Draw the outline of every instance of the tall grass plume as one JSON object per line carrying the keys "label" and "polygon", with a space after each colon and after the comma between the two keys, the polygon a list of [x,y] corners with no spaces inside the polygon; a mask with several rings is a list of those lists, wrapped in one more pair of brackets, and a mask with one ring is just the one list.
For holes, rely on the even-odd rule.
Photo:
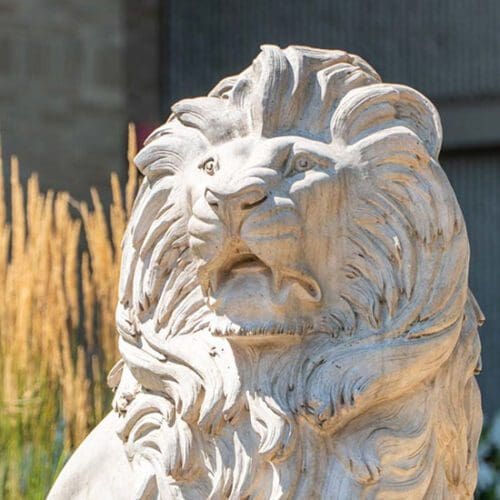
{"label": "tall grass plume", "polygon": [[24,187],[20,181],[18,160],[14,157],[10,161],[10,200],[7,199],[5,174],[0,155],[0,498],[43,498],[65,459],[109,409],[110,395],[106,385],[106,374],[118,358],[114,319],[121,254],[121,240],[137,189],[137,173],[132,161],[135,154],[136,142],[134,126],[129,126],[128,179],[123,192],[116,172],[111,175],[111,206],[106,210],[97,191],[91,190],[92,205],[75,201],[65,192],[41,191],[37,175],[31,175]]}

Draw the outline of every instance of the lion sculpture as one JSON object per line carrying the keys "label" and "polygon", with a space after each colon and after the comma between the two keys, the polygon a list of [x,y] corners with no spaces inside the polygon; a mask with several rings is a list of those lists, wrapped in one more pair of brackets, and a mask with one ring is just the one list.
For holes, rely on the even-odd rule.
{"label": "lion sculpture", "polygon": [[480,346],[477,329],[483,317],[468,287],[469,246],[463,217],[449,182],[438,163],[442,135],[439,117],[433,105],[417,91],[402,85],[381,83],[379,75],[363,59],[345,52],[294,46],[284,49],[266,45],[251,66],[238,75],[224,79],[206,96],[175,103],[169,120],[151,135],[135,161],[144,177],[124,239],[117,321],[122,359],[110,375],[111,385],[117,386],[113,412],[90,435],[64,469],[50,498],[334,499],[464,499],[473,497],[477,471],[476,451],[482,420],[480,396],[475,376],[480,366]]}

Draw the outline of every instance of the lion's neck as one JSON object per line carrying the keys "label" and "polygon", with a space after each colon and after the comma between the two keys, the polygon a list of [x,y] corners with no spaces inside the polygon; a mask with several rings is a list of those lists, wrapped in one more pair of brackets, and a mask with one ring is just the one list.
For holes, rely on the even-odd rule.
{"label": "lion's neck", "polygon": [[[368,492],[395,493],[399,485],[405,484],[405,494],[410,498],[424,498],[432,480],[439,482],[439,475],[445,476],[437,461],[439,450],[435,439],[434,420],[428,416],[433,407],[431,392],[420,391],[418,395],[366,413],[343,428],[333,432],[323,431],[306,420],[288,414],[279,416],[273,411],[278,402],[257,394],[246,394],[244,408],[229,422],[221,421],[209,430],[176,417],[172,425],[163,424],[156,429],[155,448],[148,448],[146,441],[129,443],[141,478],[148,474],[155,479],[158,490],[177,494],[181,498],[360,498]],[[146,428],[147,414],[137,421],[135,427]],[[389,470],[384,470],[387,457],[391,457]]]}
{"label": "lion's neck", "polygon": [[481,417],[474,407],[479,392],[473,375],[478,356],[477,331],[470,303],[466,310],[466,319],[450,326],[445,333],[410,341],[387,338],[363,339],[361,335],[348,339],[335,339],[323,334],[311,335],[298,344],[258,346],[215,337],[205,330],[169,338],[155,358],[144,354],[152,349],[148,332],[144,332],[141,345],[121,343],[121,353],[141,389],[128,406],[120,434],[139,477],[137,497],[152,498],[152,491],[177,493],[178,498],[357,498],[365,496],[396,497],[402,492],[409,498],[468,498],[475,484],[475,459],[467,450],[475,449]]}
{"label": "lion's neck", "polygon": [[[126,415],[127,430],[122,432],[128,452],[136,467],[144,497],[149,497],[152,488],[185,498],[356,498],[368,493],[395,494],[403,484],[406,496],[422,499],[430,491],[439,492],[447,480],[439,460],[442,450],[436,438],[436,414],[441,390],[429,379],[419,383],[419,389],[385,404],[366,408],[359,414],[347,405],[336,408],[338,420],[343,425],[331,426],[329,420],[321,420],[325,404],[332,402],[332,395],[317,391],[311,396],[308,381],[321,388],[318,381],[331,376],[327,363],[314,356],[313,349],[303,358],[288,347],[286,356],[280,356],[280,349],[259,350],[235,346],[230,352],[208,349],[221,371],[230,354],[239,370],[226,372],[220,379],[212,366],[205,374],[198,369],[197,377],[204,378],[205,384],[198,396],[203,399],[211,398],[209,407],[205,402],[198,402],[196,412],[184,410],[181,399],[186,406],[195,383],[186,376],[178,382],[177,392],[166,397],[144,389],[137,395]],[[230,378],[238,378],[237,395],[231,395]],[[325,352],[326,345],[315,340],[316,352]],[[327,386],[333,389],[335,380],[329,378]],[[307,352],[304,346],[296,352]]]}

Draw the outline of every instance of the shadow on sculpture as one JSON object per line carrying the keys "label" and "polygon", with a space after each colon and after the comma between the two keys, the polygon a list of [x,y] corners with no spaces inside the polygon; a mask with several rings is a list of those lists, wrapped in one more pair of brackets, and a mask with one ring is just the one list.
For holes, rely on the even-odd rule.
{"label": "shadow on sculpture", "polygon": [[250,68],[219,83],[209,96],[177,102],[168,121],[151,135],[135,162],[145,176],[125,236],[117,319],[122,360],[109,376],[116,393],[113,412],[90,435],[63,470],[49,499],[98,495],[116,498],[471,498],[476,484],[476,452],[482,417],[479,392],[474,375],[481,365],[477,328],[483,317],[468,287],[469,248],[463,217],[449,182],[438,163],[442,135],[438,113],[427,99],[407,86],[381,83],[379,75],[363,60],[346,52],[298,47],[265,46]]}

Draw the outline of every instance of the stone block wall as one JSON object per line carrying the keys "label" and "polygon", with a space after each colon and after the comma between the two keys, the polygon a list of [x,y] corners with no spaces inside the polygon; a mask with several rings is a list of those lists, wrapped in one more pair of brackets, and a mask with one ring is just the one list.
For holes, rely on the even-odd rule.
{"label": "stone block wall", "polygon": [[39,171],[42,188],[66,189],[77,199],[88,198],[89,186],[94,185],[106,192],[111,170],[124,171],[127,121],[126,111],[125,48],[125,18],[123,0],[0,0],[0,128],[5,156],[16,153],[19,157],[24,178],[32,171]]}

